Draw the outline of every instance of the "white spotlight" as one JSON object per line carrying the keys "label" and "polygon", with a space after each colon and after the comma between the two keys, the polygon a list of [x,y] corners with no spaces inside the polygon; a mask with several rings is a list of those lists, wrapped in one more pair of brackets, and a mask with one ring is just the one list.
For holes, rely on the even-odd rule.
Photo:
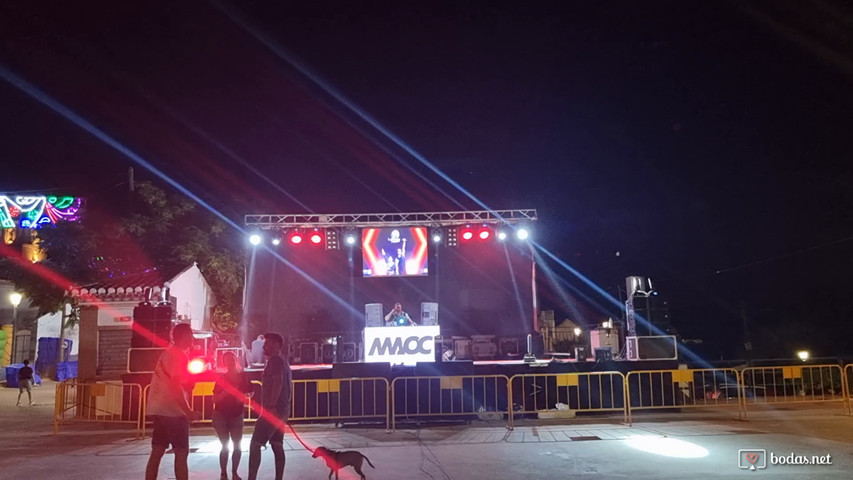
{"label": "white spotlight", "polygon": [[439,233],[435,233],[434,235],[433,233],[432,239],[434,243],[440,243],[442,238],[440,234]]}
{"label": "white spotlight", "polygon": [[278,237],[274,237],[271,241],[273,245],[277,246],[281,243],[281,239]]}
{"label": "white spotlight", "polygon": [[347,245],[354,245],[356,242],[356,238],[354,234],[347,234],[345,238],[345,241]]}
{"label": "white spotlight", "polygon": [[254,233],[249,236],[249,241],[252,245],[256,246],[260,244],[262,240],[261,235],[256,233]]}
{"label": "white spotlight", "polygon": [[502,241],[506,239],[507,237],[507,233],[504,231],[502,230],[498,232],[497,237],[498,239]]}
{"label": "white spotlight", "polygon": [[519,228],[517,231],[517,235],[518,239],[522,240],[526,240],[529,236],[529,231],[525,228]]}

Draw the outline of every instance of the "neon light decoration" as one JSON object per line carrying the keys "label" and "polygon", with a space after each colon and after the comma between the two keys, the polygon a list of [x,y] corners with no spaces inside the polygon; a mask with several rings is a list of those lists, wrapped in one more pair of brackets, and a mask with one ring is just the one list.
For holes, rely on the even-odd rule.
{"label": "neon light decoration", "polygon": [[77,221],[80,217],[80,213],[83,202],[81,198],[68,196],[28,196],[20,195],[12,196],[0,195],[0,228],[38,228],[44,225],[54,225],[61,220],[68,221]]}

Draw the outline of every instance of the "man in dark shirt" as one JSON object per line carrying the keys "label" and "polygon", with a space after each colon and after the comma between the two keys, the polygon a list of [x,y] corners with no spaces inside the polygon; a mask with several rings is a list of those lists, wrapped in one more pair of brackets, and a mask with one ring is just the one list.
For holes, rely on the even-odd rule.
{"label": "man in dark shirt", "polygon": [[283,338],[278,333],[265,333],[263,350],[267,360],[262,379],[263,384],[262,393],[260,401],[262,409],[261,415],[256,423],[250,446],[249,467],[248,480],[256,480],[261,458],[261,448],[269,442],[275,458],[275,480],[282,480],[285,466],[285,455],[283,447],[283,439],[285,424],[291,409],[292,376],[289,364],[282,354]]}
{"label": "man in dark shirt", "polygon": [[33,370],[29,365],[29,360],[25,359],[23,363],[25,365],[18,371],[19,393],[17,402],[17,406],[21,406],[21,397],[24,391],[27,392],[30,406],[34,405],[32,398],[32,389],[34,378],[33,374],[34,374]]}

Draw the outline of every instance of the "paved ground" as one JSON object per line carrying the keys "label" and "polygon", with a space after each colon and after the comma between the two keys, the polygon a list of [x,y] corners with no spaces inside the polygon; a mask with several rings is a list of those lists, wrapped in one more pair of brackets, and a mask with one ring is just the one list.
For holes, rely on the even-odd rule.
{"label": "paved ground", "polygon": [[[365,466],[368,479],[463,479],[516,480],[521,478],[648,479],[763,477],[777,479],[850,479],[853,466],[853,418],[843,415],[840,404],[825,407],[781,408],[749,412],[749,421],[738,421],[736,411],[670,413],[663,415],[636,414],[634,426],[621,425],[619,417],[581,418],[556,422],[520,421],[512,432],[501,423],[475,422],[471,425],[401,426],[391,435],[380,428],[336,428],[332,426],[297,426],[297,431],[309,445],[324,445],[339,449],[357,449],[369,457],[377,469]],[[45,479],[141,479],[147,459],[150,439],[136,439],[134,432],[89,425],[66,425],[58,435],[53,435],[53,383],[35,389],[36,406],[14,407],[18,389],[0,388],[0,478]],[[219,479],[217,454],[219,446],[209,427],[197,427],[192,430],[190,463],[191,479]],[[329,471],[288,434],[286,479],[326,479]],[[769,455],[784,456],[795,455],[830,455],[832,465],[770,465]],[[754,471],[738,469],[739,449],[764,449],[768,458],[767,468]],[[260,478],[272,478],[272,452],[265,452]],[[166,457],[159,478],[173,478],[171,458]],[[245,476],[248,455],[244,455],[240,473]],[[340,478],[357,478],[349,468]]]}

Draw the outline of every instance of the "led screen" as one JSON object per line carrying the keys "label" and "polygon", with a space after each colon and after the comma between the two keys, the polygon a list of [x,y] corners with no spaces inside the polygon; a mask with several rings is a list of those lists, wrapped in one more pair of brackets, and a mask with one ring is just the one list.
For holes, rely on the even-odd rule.
{"label": "led screen", "polygon": [[363,258],[363,277],[386,276],[424,276],[428,274],[427,248],[428,250],[427,232],[425,227],[390,227],[386,228],[368,228],[363,230],[362,246]]}

